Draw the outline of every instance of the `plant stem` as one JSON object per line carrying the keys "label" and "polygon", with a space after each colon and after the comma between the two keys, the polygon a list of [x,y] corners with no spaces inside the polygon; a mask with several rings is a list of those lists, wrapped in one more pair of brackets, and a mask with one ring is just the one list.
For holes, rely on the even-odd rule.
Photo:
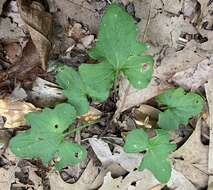
{"label": "plant stem", "polygon": [[64,134],[66,135],[64,135],[65,137],[71,134],[81,130],[89,126],[98,122],[99,121],[97,121],[93,122],[87,123],[78,127],[71,130]]}

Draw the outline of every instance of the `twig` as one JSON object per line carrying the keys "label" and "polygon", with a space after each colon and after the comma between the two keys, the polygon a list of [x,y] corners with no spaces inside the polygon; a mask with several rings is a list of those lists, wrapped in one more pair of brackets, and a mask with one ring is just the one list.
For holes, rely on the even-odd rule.
{"label": "twig", "polygon": [[66,137],[73,133],[77,132],[93,124],[98,123],[98,121],[94,121],[96,122],[91,122],[80,126],[71,130],[64,134],[66,135],[63,137]]}

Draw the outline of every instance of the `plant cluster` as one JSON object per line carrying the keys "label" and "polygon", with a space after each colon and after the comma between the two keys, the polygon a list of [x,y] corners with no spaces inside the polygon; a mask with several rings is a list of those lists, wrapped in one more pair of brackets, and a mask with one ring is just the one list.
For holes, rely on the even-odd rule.
{"label": "plant cluster", "polygon": [[[147,49],[147,45],[143,43],[138,42],[137,37],[138,33],[133,18],[126,13],[123,9],[113,3],[108,8],[104,16],[102,17],[99,29],[98,38],[95,48],[90,50],[89,54],[92,59],[97,60],[97,64],[82,64],[77,71],[71,67],[65,66],[59,68],[56,78],[57,83],[63,88],[64,95],[67,97],[67,102],[59,104],[54,109],[46,108],[41,112],[37,113],[31,113],[26,116],[27,123],[32,127],[30,129],[17,135],[11,140],[10,145],[11,149],[17,156],[39,158],[46,164],[52,159],[57,158],[56,169],[60,169],[69,164],[76,164],[86,157],[86,151],[84,147],[76,143],[68,141],[65,137],[71,124],[74,123],[77,117],[88,112],[89,108],[88,96],[97,101],[105,101],[108,97],[111,89],[121,73],[126,77],[132,86],[138,89],[143,89],[148,85],[151,79],[153,71],[153,57],[143,54]],[[170,162],[167,159],[168,154],[175,149],[175,145],[169,142],[169,136],[166,130],[177,128],[181,124],[187,124],[189,118],[196,115],[202,111],[203,101],[201,97],[193,93],[186,93],[182,88],[172,89],[160,95],[156,99],[159,104],[164,106],[159,116],[159,129],[156,130],[156,136],[150,139],[144,129],[136,129],[128,133],[125,140],[124,150],[129,153],[134,152],[145,152],[144,157],[138,169],[142,170],[146,168],[153,172],[156,178],[162,182],[166,182],[170,178],[171,170]]]}

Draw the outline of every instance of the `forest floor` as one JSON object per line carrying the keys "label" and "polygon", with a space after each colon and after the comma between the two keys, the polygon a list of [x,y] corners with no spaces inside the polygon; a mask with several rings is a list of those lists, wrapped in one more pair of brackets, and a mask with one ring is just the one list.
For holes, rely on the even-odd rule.
{"label": "forest floor", "polygon": [[[16,0],[0,0],[0,7],[0,128],[1,151],[0,158],[0,190],[88,190],[92,189],[109,190],[158,190],[162,189],[189,190],[203,189],[213,190],[213,135],[212,131],[213,125],[213,0],[118,0],[112,1],[120,4],[134,19],[139,29],[139,40],[147,43],[150,47],[147,53],[153,56],[155,61],[153,77],[149,85],[144,90],[137,90],[129,86],[126,80],[121,77],[118,82],[118,86],[105,103],[91,102],[91,108],[88,114],[84,115],[82,119],[97,119],[101,121],[84,129],[74,137],[75,141],[84,143],[88,152],[87,159],[78,165],[69,166],[58,172],[46,167],[37,159],[22,159],[14,155],[8,146],[9,140],[19,132],[28,129],[23,116],[30,111],[38,111],[38,109],[54,105],[65,100],[62,90],[58,87],[55,81],[55,68],[64,64],[76,68],[83,63],[91,62],[87,50],[94,46],[97,36],[99,22],[111,0],[36,0],[32,6],[32,1]],[[177,130],[171,133],[171,141],[177,145],[178,149],[169,156],[172,163],[172,174],[168,184],[160,184],[148,170],[140,172],[135,169],[142,158],[140,154],[127,154],[122,149],[125,133],[141,125],[146,128],[146,118],[156,113],[156,104],[154,98],[166,90],[178,86],[201,95],[205,101],[205,109],[199,116],[191,118],[186,126],[181,125]],[[118,115],[116,122],[111,122],[115,111]]]}

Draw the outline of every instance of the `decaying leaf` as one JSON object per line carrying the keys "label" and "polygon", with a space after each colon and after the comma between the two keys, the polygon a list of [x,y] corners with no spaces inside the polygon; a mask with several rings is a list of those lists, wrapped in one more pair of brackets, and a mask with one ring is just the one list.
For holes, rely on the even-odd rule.
{"label": "decaying leaf", "polygon": [[91,106],[90,105],[88,113],[85,114],[79,117],[78,117],[80,121],[85,122],[90,122],[94,121],[98,119],[102,116],[102,112],[95,108]]}
{"label": "decaying leaf", "polygon": [[74,0],[70,1],[64,0],[57,1],[59,0],[52,0],[52,4],[56,5],[53,7],[56,9],[62,10],[59,12],[60,11],[56,12],[55,10],[55,14],[59,21],[62,26],[66,26],[67,22],[67,18],[72,18],[72,19],[84,24],[85,25],[87,25],[92,33],[95,33],[97,30],[97,28],[99,21],[100,16],[98,11],[96,9],[94,5],[93,7],[93,2],[88,2],[84,0]]}
{"label": "decaying leaf", "polygon": [[15,171],[15,166],[10,166],[10,168],[8,170],[3,168],[2,166],[0,169],[0,185],[1,189],[7,190],[11,189],[11,184],[15,182],[15,174],[14,169]]}
{"label": "decaying leaf", "polygon": [[[101,184],[104,176],[99,176],[99,172],[98,167],[96,167],[92,160],[88,163],[88,164],[85,170],[78,181],[77,182],[73,184],[69,184],[65,182],[61,179],[60,174],[55,172],[51,173],[50,172],[49,178],[50,182],[51,190],[88,190],[97,189]],[[98,182],[99,181],[101,182]]]}
{"label": "decaying leaf", "polygon": [[55,105],[58,102],[64,101],[66,99],[64,96],[62,91],[58,85],[51,82],[45,80],[41,78],[37,77],[35,81],[33,83],[32,91],[29,92],[31,100],[32,100],[33,104],[39,107],[46,107]]}
{"label": "decaying leaf", "polygon": [[0,16],[2,11],[3,6],[6,1],[7,0],[4,0],[0,1]]}
{"label": "decaying leaf", "polygon": [[206,81],[212,76],[213,68],[213,57],[210,59],[206,59],[202,61],[196,65],[184,71],[179,72],[175,74],[172,78],[173,81],[178,85],[190,90],[194,91],[198,89],[199,87],[203,86]]}
{"label": "decaying leaf", "polygon": [[114,151],[116,152],[112,153],[107,143],[100,139],[94,138],[90,138],[89,141],[92,148],[98,158],[101,162],[104,167],[106,168],[110,165],[114,163],[116,163],[122,166],[125,170],[129,171],[133,171],[139,164],[141,159],[141,155],[137,153],[131,154],[125,153],[121,147],[117,146],[116,147]]}
{"label": "decaying leaf", "polygon": [[199,188],[205,187],[208,183],[208,146],[203,145],[200,138],[201,136],[201,132],[202,122],[205,122],[200,118],[197,123],[195,130],[191,136],[189,138],[184,145],[172,154],[173,162],[174,169],[180,172],[188,179]]}
{"label": "decaying leaf", "polygon": [[35,45],[41,61],[42,63],[42,67],[45,71],[46,67],[48,58],[51,47],[50,37],[52,32],[52,24],[53,20],[52,19],[52,15],[45,11],[44,6],[40,3],[36,1],[32,1],[30,4],[29,1],[19,0],[17,0],[18,5],[21,17],[27,26],[30,33],[32,39]]}
{"label": "decaying leaf", "polygon": [[[213,80],[212,78],[207,82],[209,83],[205,84],[205,89],[208,102],[209,112],[209,129],[210,127],[209,136],[209,150],[208,163],[208,167],[209,177],[208,184],[212,186],[213,184]],[[211,190],[212,187],[211,188],[209,187],[209,190]]]}
{"label": "decaying leaf", "polygon": [[170,188],[178,190],[196,190],[196,189],[192,183],[185,178],[182,174],[178,172],[173,169],[170,181],[166,184],[161,184],[161,183],[157,181],[155,177],[152,174],[152,173],[147,170],[142,171],[144,172],[133,171],[129,173],[126,177],[122,178],[123,177],[116,178],[112,178],[110,172],[108,172],[104,179],[104,182],[100,189],[101,190],[112,190],[110,189],[117,190],[159,190],[166,186]]}
{"label": "decaying leaf", "polygon": [[147,128],[153,128],[151,127],[155,128],[157,125],[158,116],[160,112],[159,110],[151,106],[144,104],[143,104],[138,108],[134,109],[133,112],[136,124],[140,126],[145,126]]}
{"label": "decaying leaf", "polygon": [[0,115],[6,118],[6,121],[4,125],[5,128],[16,128],[21,126],[26,125],[25,115],[30,112],[35,112],[40,110],[31,104],[26,102],[7,100],[9,99],[0,99]]}

